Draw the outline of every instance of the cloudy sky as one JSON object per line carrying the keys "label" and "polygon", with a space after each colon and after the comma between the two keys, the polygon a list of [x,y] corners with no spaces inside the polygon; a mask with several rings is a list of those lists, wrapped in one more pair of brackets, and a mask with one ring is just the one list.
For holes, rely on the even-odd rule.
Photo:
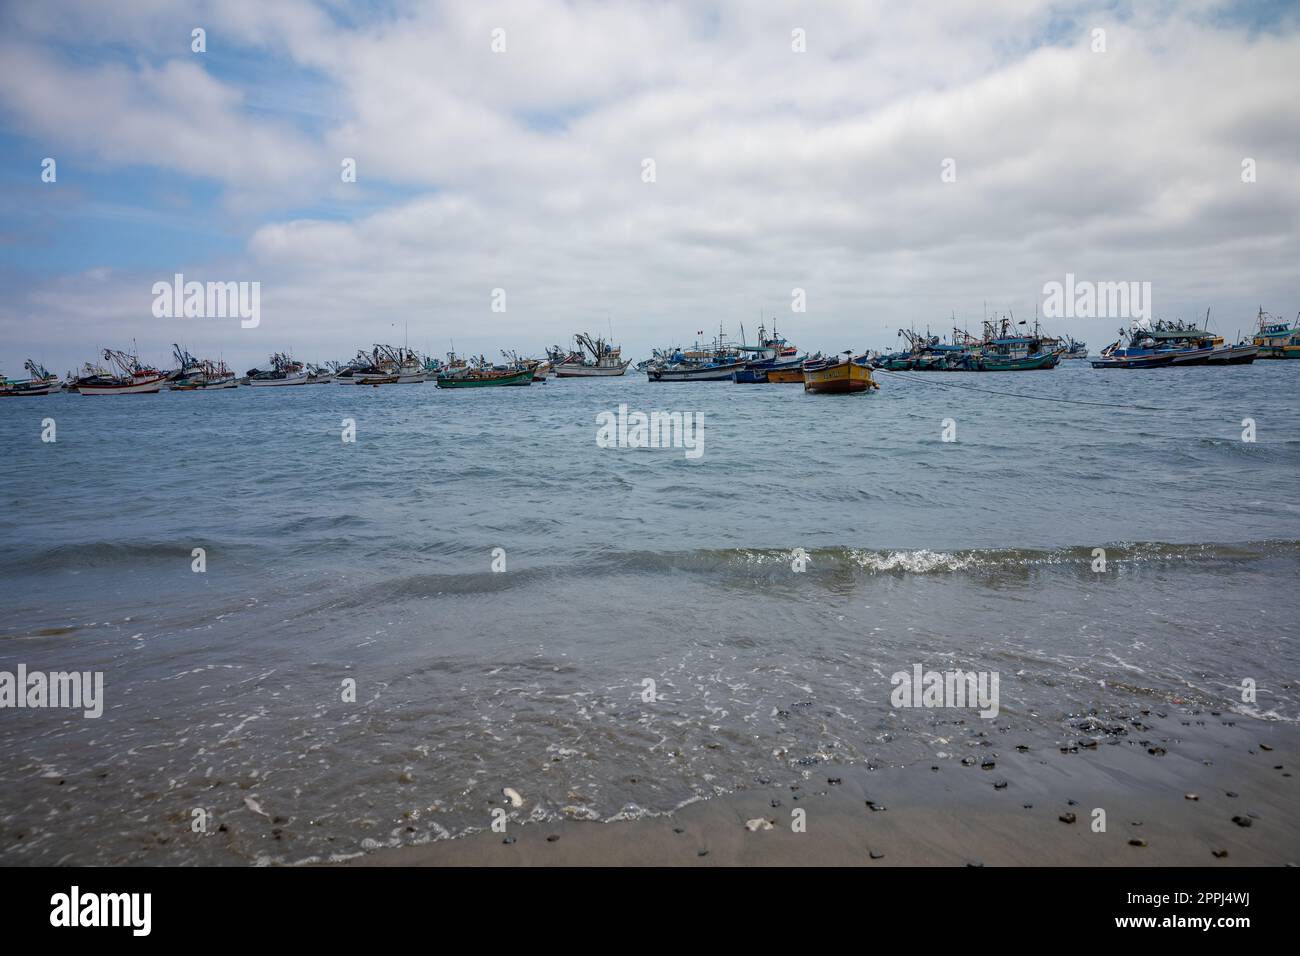
{"label": "cloudy sky", "polygon": [[[1049,280],[1150,281],[1157,317],[1205,315],[1228,336],[1251,327],[1258,306],[1294,318],[1300,304],[1300,15],[1288,3],[884,2],[393,2],[389,1],[49,2],[0,5],[0,369],[15,377],[30,354],[60,373],[136,338],[143,359],[164,364],[174,340],[247,369],[283,347],[312,362],[344,357],[381,340],[430,350],[538,352],[579,330],[612,331],[630,357],[694,339],[698,329],[753,332],[763,314],[805,349],[892,348],[898,326],[978,325],[985,308],[1031,318]],[[243,330],[237,319],[154,318],[152,285],[179,272],[189,280],[261,282],[261,325]],[[1107,318],[1058,321],[1050,327],[1104,345],[1121,322]],[[806,312],[792,312],[792,290],[805,290]],[[192,51],[194,28],[206,31],[206,52]],[[343,160],[355,160],[357,182],[343,182]],[[44,159],[56,160],[56,181],[42,181]],[[493,289],[505,289],[505,312],[493,312]],[[1255,182],[1243,182],[1244,160],[1253,160]]]}

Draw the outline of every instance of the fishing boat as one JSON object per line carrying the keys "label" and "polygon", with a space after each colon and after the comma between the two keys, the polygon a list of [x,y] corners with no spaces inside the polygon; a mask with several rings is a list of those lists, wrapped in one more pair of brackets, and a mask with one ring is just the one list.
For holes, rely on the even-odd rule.
{"label": "fishing boat", "polygon": [[1094,368],[1145,368],[1210,365],[1251,364],[1261,351],[1258,345],[1243,343],[1228,346],[1222,337],[1208,331],[1208,310],[1205,329],[1193,323],[1161,320],[1153,324],[1147,319],[1135,321],[1128,331],[1121,329],[1119,339],[1102,350],[1099,356],[1090,362]]}
{"label": "fishing boat", "polygon": [[737,348],[747,360],[743,368],[732,373],[732,381],[739,384],[760,384],[772,381],[769,376],[774,372],[798,370],[800,382],[802,378],[801,368],[806,356],[800,357],[796,348],[778,334],[774,323],[771,333],[767,333],[764,326],[760,323],[758,335],[759,341],[754,347],[743,343]]}
{"label": "fishing boat", "polygon": [[533,381],[544,383],[548,377],[552,369],[551,363],[547,361],[536,360],[532,367],[533,375]]}
{"label": "fishing boat", "polygon": [[167,380],[167,376],[156,369],[143,365],[135,354],[116,350],[105,349],[102,356],[109,364],[110,371],[78,380],[78,392],[83,395],[151,394],[160,392]]}
{"label": "fishing boat", "polygon": [[[632,360],[621,360],[621,348],[613,346],[599,338],[592,338],[588,333],[577,333],[574,338],[579,348],[566,354],[563,360],[553,366],[556,377],[561,378],[622,376],[630,365]],[[547,350],[549,359],[560,350],[557,346]]]}
{"label": "fishing boat", "polygon": [[247,373],[249,386],[256,387],[303,385],[310,381],[310,376],[303,364],[294,360],[286,353],[277,352],[270,357],[271,366],[269,370],[252,369]]}
{"label": "fishing boat", "polygon": [[4,380],[0,387],[0,397],[28,397],[55,394],[63,390],[63,384],[60,379],[30,358],[24,364],[24,369],[30,373],[30,378],[23,380]]}
{"label": "fishing boat", "polygon": [[855,357],[847,350],[842,357],[834,356],[814,361],[805,362],[803,367],[804,387],[807,392],[838,394],[867,391],[878,389],[879,385],[873,377],[865,355]]}
{"label": "fishing boat", "polygon": [[1013,315],[983,321],[984,336],[978,347],[971,349],[968,358],[961,363],[960,370],[985,372],[1047,370],[1056,367],[1060,360],[1061,350],[1055,347],[1055,340],[1049,339],[1042,334],[1036,315],[1032,330],[1020,335],[1016,327],[1028,325],[1026,321],[1015,322]]}
{"label": "fishing boat", "polygon": [[173,344],[174,355],[178,363],[179,375],[169,376],[168,386],[170,390],[178,391],[218,390],[237,387],[236,376],[223,361],[199,360],[177,344]]}
{"label": "fishing boat", "polygon": [[730,381],[735,373],[745,368],[746,363],[743,359],[728,361],[713,361],[701,363],[686,361],[683,356],[677,355],[678,360],[650,367],[647,371],[648,382],[685,382]]}
{"label": "fishing boat", "polygon": [[440,388],[464,388],[505,386],[514,387],[531,385],[533,381],[533,371],[530,367],[489,365],[481,355],[477,360],[459,366],[446,368],[437,376],[436,385]]}
{"label": "fishing boat", "polygon": [[1060,358],[1062,361],[1069,360],[1086,360],[1088,357],[1088,348],[1086,342],[1078,341],[1067,335],[1063,343]]}
{"label": "fishing boat", "polygon": [[817,363],[823,361],[825,357],[819,352],[805,357],[796,364],[779,366],[768,370],[766,376],[768,382],[776,384],[802,384],[804,380],[804,366],[810,363]]}
{"label": "fishing boat", "polygon": [[1258,325],[1251,344],[1259,348],[1258,357],[1262,359],[1300,359],[1300,314],[1298,314],[1295,326],[1263,310],[1261,305],[1257,317]]}
{"label": "fishing boat", "polygon": [[[732,381],[736,373],[745,369],[751,362],[739,346],[727,343],[725,332],[720,324],[718,336],[707,346],[701,347],[697,339],[695,347],[689,350],[676,349],[671,352],[656,350],[656,361],[646,368],[647,379],[651,382],[691,382]],[[775,353],[763,352],[765,358]]]}
{"label": "fishing boat", "polygon": [[332,383],[334,379],[335,371],[329,364],[323,365],[318,365],[308,364],[309,384],[327,384]]}

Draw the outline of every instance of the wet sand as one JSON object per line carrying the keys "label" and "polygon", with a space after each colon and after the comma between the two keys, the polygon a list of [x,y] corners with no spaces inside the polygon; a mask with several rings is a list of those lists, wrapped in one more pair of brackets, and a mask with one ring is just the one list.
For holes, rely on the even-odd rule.
{"label": "wet sand", "polygon": [[[816,765],[656,817],[601,823],[585,821],[527,822],[530,803],[511,811],[506,834],[483,831],[459,838],[379,851],[350,861],[349,865],[413,866],[610,865],[819,865],[1222,866],[1300,864],[1300,820],[1293,771],[1300,753],[1295,725],[1201,712],[1142,716],[1143,727],[1112,735],[1102,732],[1096,747],[1076,746],[1086,735],[1046,747],[997,728],[985,737],[977,725],[951,757],[905,767]],[[1092,831],[1093,808],[1106,810],[1106,832]],[[795,809],[805,810],[806,832],[791,830]],[[770,820],[773,829],[747,829],[750,820]]]}

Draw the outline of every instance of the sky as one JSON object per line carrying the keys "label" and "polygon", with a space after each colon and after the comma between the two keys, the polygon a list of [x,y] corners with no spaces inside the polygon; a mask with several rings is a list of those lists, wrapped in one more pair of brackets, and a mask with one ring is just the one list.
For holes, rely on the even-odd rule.
{"label": "sky", "polygon": [[[828,2],[353,2],[285,0],[0,3],[0,371],[17,378],[28,356],[61,373],[135,341],[143,360],[167,366],[173,341],[244,370],[287,348],[305,362],[345,359],[377,342],[495,356],[502,348],[535,355],[581,331],[611,334],[631,359],[718,332],[753,340],[761,320],[806,350],[894,349],[899,327],[976,330],[987,311],[1032,320],[1050,281],[1150,282],[1154,318],[1204,318],[1229,339],[1252,329],[1258,307],[1294,319],[1300,308],[1300,12],[1292,3],[983,1],[970,3]],[[189,282],[259,282],[261,315],[254,329],[234,317],[156,317],[154,285],[179,273]],[[1046,329],[1104,346],[1128,320],[1109,316],[1047,320]]]}

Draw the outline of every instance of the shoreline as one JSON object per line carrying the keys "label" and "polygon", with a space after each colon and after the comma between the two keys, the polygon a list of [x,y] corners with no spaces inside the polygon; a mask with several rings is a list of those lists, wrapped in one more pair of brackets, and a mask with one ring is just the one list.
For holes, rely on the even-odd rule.
{"label": "shoreline", "polygon": [[[1289,776],[1299,753],[1290,725],[1204,713],[1149,717],[1146,729],[1068,753],[1042,744],[1020,753],[1014,731],[998,742],[969,747],[970,766],[954,758],[888,769],[822,764],[790,778],[694,802],[664,815],[604,823],[578,820],[532,823],[515,821],[533,810],[527,800],[510,818],[505,835],[487,830],[421,845],[377,850],[335,865],[362,866],[857,866],[1224,866],[1300,864],[1300,821],[1295,812],[1295,776]],[[1093,832],[1093,808],[1105,810],[1106,832]],[[791,830],[795,809],[805,811],[805,832]],[[747,829],[750,820],[768,820],[772,828]]]}

